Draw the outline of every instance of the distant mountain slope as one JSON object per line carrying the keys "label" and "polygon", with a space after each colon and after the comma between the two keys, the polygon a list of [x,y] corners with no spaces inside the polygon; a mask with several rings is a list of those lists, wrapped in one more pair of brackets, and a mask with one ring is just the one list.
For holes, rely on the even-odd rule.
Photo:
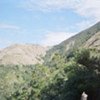
{"label": "distant mountain slope", "polygon": [[95,48],[100,50],[100,31],[98,32],[94,35],[85,43],[85,47],[91,48]]}
{"label": "distant mountain slope", "polygon": [[22,45],[17,44],[13,45],[4,49],[0,51],[0,64],[11,64],[18,65],[16,64],[20,65],[19,64],[27,65],[39,63],[42,63],[43,61],[41,57],[42,56],[44,56],[46,52],[47,49],[48,48],[37,45],[28,44]]}
{"label": "distant mountain slope", "polygon": [[[74,50],[80,47],[82,47],[86,44],[84,43],[88,44],[87,41],[89,42],[90,41],[91,43],[91,40],[88,39],[92,38],[93,35],[95,39],[95,36],[94,35],[99,32],[100,32],[100,22],[98,22],[98,23],[89,28],[85,30],[70,38],[64,41],[58,45],[55,46],[48,51],[47,52],[46,57],[45,55],[45,60],[46,64],[49,60],[46,58],[49,58],[50,59],[52,55],[52,54],[56,53],[56,52],[61,54],[62,55],[66,55],[67,56],[68,55]],[[98,43],[100,41],[99,39]],[[98,35],[100,35],[99,33]],[[88,45],[87,46],[88,48]]]}

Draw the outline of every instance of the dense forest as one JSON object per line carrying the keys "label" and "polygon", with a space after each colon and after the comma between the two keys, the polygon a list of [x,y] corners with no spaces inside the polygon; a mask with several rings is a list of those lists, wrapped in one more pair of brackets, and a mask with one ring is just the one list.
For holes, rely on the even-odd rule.
{"label": "dense forest", "polygon": [[[88,100],[100,100],[100,58],[100,51],[95,49],[84,49],[82,48],[72,52],[70,57],[63,56],[57,53],[54,54],[51,59],[50,66],[46,66],[45,64],[40,65],[38,64],[34,66],[28,66],[28,67],[32,68],[27,73],[27,66],[24,66],[24,68],[26,68],[23,72],[23,76],[21,76],[19,71],[18,71],[19,73],[16,73],[17,77],[17,79],[21,81],[21,80],[26,81],[21,83],[24,83],[17,86],[17,84],[13,84],[13,87],[16,87],[16,89],[7,94],[1,94],[5,96],[5,98],[3,99],[10,100],[80,100],[82,92],[86,92],[88,95]],[[19,65],[18,67],[17,65],[15,70],[19,70]],[[26,77],[24,75],[28,76],[27,77],[27,79],[25,79]],[[29,72],[31,73],[29,76]],[[5,88],[7,89],[6,86]],[[21,79],[22,78],[24,79]],[[20,88],[17,88],[18,87]]]}

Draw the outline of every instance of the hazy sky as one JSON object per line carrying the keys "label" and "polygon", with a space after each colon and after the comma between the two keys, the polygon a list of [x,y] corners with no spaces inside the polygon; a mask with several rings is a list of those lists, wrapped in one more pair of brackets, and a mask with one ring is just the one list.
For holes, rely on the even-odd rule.
{"label": "hazy sky", "polygon": [[36,44],[47,45],[49,46],[57,44],[84,29],[94,24],[99,21],[100,21],[100,0],[0,0],[0,48],[5,47],[12,44],[19,43],[32,43]]}

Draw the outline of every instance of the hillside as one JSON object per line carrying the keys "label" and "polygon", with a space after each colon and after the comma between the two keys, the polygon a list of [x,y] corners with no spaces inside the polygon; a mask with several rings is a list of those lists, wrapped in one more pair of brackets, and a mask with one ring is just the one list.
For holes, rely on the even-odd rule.
{"label": "hillside", "polygon": [[100,50],[100,32],[98,32],[90,38],[85,44],[85,47],[90,48],[95,48],[99,50]]}
{"label": "hillside", "polygon": [[4,49],[0,51],[0,64],[4,64],[5,66],[5,64],[9,65],[7,64],[11,65],[9,64],[20,65],[18,64],[28,65],[32,64],[41,63],[43,62],[42,57],[43,56],[45,55],[47,49],[48,48],[37,45],[27,44],[23,45],[19,44],[14,44],[16,45],[13,45]]}
{"label": "hillside", "polygon": [[64,41],[58,45],[55,46],[48,51],[47,52],[46,56],[45,57],[45,61],[47,65],[49,61],[50,63],[50,59],[51,59],[53,54],[56,53],[58,53],[64,56],[67,55],[65,56],[69,56],[73,50],[76,50],[78,48],[86,46],[84,47],[90,47],[89,44],[93,41],[95,42],[92,44],[91,45],[92,48],[95,44],[97,44],[98,41],[98,45],[96,45],[96,48],[99,48],[100,46],[100,37],[99,39],[100,35],[100,22],[98,22],[98,23],[87,29],[83,31],[68,39]]}

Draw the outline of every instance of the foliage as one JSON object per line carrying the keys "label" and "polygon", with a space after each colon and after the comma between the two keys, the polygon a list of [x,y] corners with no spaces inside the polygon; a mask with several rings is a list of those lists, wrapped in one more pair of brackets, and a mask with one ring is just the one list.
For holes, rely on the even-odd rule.
{"label": "foliage", "polygon": [[99,100],[100,98],[97,91],[100,91],[99,89],[100,87],[100,58],[95,56],[92,56],[91,58],[91,53],[90,51],[86,49],[84,49],[76,51],[74,57],[74,61],[72,60],[68,63],[67,64],[64,68],[64,72],[65,76],[64,77],[59,79],[59,77],[56,77],[56,82],[52,83],[54,84],[49,84],[49,86],[45,87],[45,88],[42,92],[42,100],[80,100],[82,92],[85,91],[89,96],[89,100]]}
{"label": "foliage", "polygon": [[34,67],[32,64],[32,66],[30,65],[25,66],[23,65],[0,65],[0,100],[3,99],[1,100],[5,100],[6,96],[12,95],[10,94],[14,92],[15,92],[15,91],[20,89],[21,86],[24,86],[22,85],[26,83],[30,80],[31,80],[32,71]]}
{"label": "foliage", "polygon": [[[6,100],[80,100],[82,92],[85,91],[88,95],[88,100],[100,100],[99,94],[100,92],[100,58],[99,51],[90,49],[82,49],[74,51],[72,57],[71,55],[69,60],[57,53],[53,55],[50,62],[52,66],[38,65],[38,64],[33,67],[34,66],[28,66],[30,70],[25,70],[28,68],[24,66],[26,68],[22,70],[19,66],[15,67],[19,70],[18,71],[22,71],[22,74],[25,79],[22,80],[24,80],[23,84],[21,81],[21,84],[18,89],[16,89],[13,91],[7,96],[6,95]],[[20,76],[20,74],[18,74],[17,78],[21,77]],[[15,85],[13,85],[17,88],[19,86]],[[18,82],[20,82],[19,79]],[[16,73],[17,76],[17,71]],[[20,68],[20,70],[18,69]],[[29,73],[30,71],[30,75]],[[26,80],[28,81],[25,81]]]}

